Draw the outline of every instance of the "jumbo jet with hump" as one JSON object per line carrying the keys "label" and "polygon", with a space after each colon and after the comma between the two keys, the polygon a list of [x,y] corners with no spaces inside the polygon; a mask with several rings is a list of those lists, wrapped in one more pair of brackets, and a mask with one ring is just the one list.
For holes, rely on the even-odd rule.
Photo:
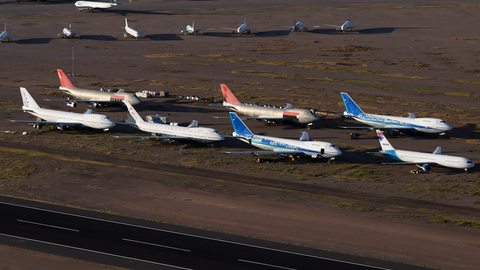
{"label": "jumbo jet with hump", "polygon": [[[68,106],[72,107],[76,107],[76,102],[85,102],[89,103],[90,107],[96,108],[103,104],[124,104],[123,100],[129,101],[132,105],[136,105],[142,102],[134,93],[128,93],[124,91],[120,90],[117,92],[107,92],[91,90],[76,88],[70,81],[65,73],[61,69],[57,69],[57,70],[61,85],[58,89],[77,98],[74,100],[59,100],[66,102]],[[49,101],[59,101],[53,99],[49,99]]]}
{"label": "jumbo jet with hump", "polygon": [[83,114],[41,108],[36,102],[27,90],[26,88],[21,87],[20,90],[22,96],[23,102],[22,110],[33,115],[38,119],[42,119],[42,121],[34,121],[12,120],[11,121],[19,123],[27,123],[38,129],[39,129],[44,125],[56,125],[59,129],[63,129],[65,127],[87,127],[95,129],[101,129],[106,131],[115,126],[115,123],[107,116],[99,114],[93,114],[91,109],[86,110]]}
{"label": "jumbo jet with hump", "polygon": [[442,166],[451,168],[464,169],[466,173],[469,168],[474,168],[474,163],[470,159],[456,156],[442,155],[442,151],[441,147],[437,147],[433,153],[426,153],[413,151],[397,150],[392,146],[380,130],[377,130],[377,134],[382,149],[380,152],[368,153],[371,154],[381,154],[402,162],[386,163],[381,164],[402,165],[415,165],[419,168],[411,173],[417,173],[421,170],[426,172],[430,171],[432,165]]}
{"label": "jumbo jet with hump", "polygon": [[199,29],[195,29],[195,25],[193,21],[192,25],[188,25],[187,24],[186,29],[182,30],[168,30],[171,31],[175,31],[183,33],[184,35],[191,34],[198,35],[200,31],[213,30],[216,28],[209,28]]}
{"label": "jumbo jet with hump", "polygon": [[342,92],[341,95],[346,108],[346,110],[343,115],[348,118],[352,118],[371,127],[344,127],[344,128],[369,130],[378,129],[394,131],[411,131],[429,133],[439,133],[440,135],[444,135],[446,131],[452,130],[451,126],[441,119],[433,118],[416,118],[414,113],[409,113],[409,117],[403,117],[380,115],[364,113],[356,103],[352,100],[348,94]]}
{"label": "jumbo jet with hump", "polygon": [[332,160],[343,153],[331,143],[318,141],[310,141],[308,132],[302,132],[300,140],[295,140],[257,135],[253,134],[237,115],[236,113],[230,112],[230,116],[234,130],[233,136],[245,142],[254,146],[268,151],[231,152],[226,153],[233,154],[268,155],[289,156],[293,157],[300,156],[308,156],[312,158],[322,158]]}
{"label": "jumbo jet with hump", "polygon": [[158,139],[166,141],[175,140],[190,140],[205,143],[212,143],[224,140],[224,138],[216,129],[200,127],[198,125],[198,121],[193,120],[188,127],[158,123],[146,122],[142,118],[128,101],[124,101],[133,122],[132,122],[139,130],[153,134],[150,136],[114,136],[117,138],[121,138],[154,139]]}
{"label": "jumbo jet with hump", "polygon": [[70,23],[69,28],[63,28],[62,33],[46,33],[49,34],[55,34],[61,37],[61,38],[65,38],[69,37],[70,38],[74,38],[75,36],[75,35],[83,33],[90,33],[91,31],[74,32],[73,33],[71,29],[71,25]]}
{"label": "jumbo jet with hump", "polygon": [[125,29],[124,37],[127,38],[129,35],[135,37],[138,41],[138,38],[142,36],[143,33],[150,31],[154,30],[153,29],[142,31],[143,32],[137,31],[128,25],[128,21],[126,17],[125,19],[125,25],[124,29]]}
{"label": "jumbo jet with hump", "polygon": [[7,42],[12,41],[10,40],[14,37],[23,36],[24,34],[17,35],[13,36],[7,36],[8,34],[6,27],[6,23],[5,22],[5,27],[3,32],[1,33],[0,34],[0,42],[5,39],[6,39]]}
{"label": "jumbo jet with hump", "polygon": [[99,10],[103,11],[104,9],[108,9],[113,7],[131,2],[131,0],[123,2],[118,3],[116,0],[112,0],[108,2],[84,1],[76,1],[74,5],[79,11],[86,10],[90,10],[88,11],[93,12],[93,10]]}
{"label": "jumbo jet with hump", "polygon": [[368,25],[369,24],[367,24],[352,26],[351,25],[352,22],[350,20],[350,13],[349,16],[348,21],[345,21],[342,25],[338,26],[339,25],[324,24],[327,26],[336,27],[336,31],[342,31],[344,33],[349,29],[353,32],[356,26],[357,27]]}
{"label": "jumbo jet with hump", "polygon": [[252,119],[265,121],[267,125],[271,122],[280,121],[287,121],[300,124],[306,124],[309,128],[314,122],[320,120],[312,111],[305,109],[293,109],[291,104],[287,104],[284,108],[279,108],[254,105],[241,103],[224,83],[220,85],[224,99],[226,99],[221,106],[227,107],[231,110],[249,117],[241,117],[244,119]]}
{"label": "jumbo jet with hump", "polygon": [[321,26],[303,26],[301,21],[296,22],[295,18],[294,20],[294,25],[292,26],[276,26],[274,27],[289,28],[291,32],[292,31],[307,31],[309,27],[310,28],[317,28]]}
{"label": "jumbo jet with hump", "polygon": [[237,28],[232,28],[222,27],[220,28],[231,30],[233,34],[238,34],[240,35],[244,33],[249,34],[251,33],[251,30],[263,28],[266,28],[266,26],[262,27],[253,28],[249,28],[247,29],[246,16],[243,24],[242,24]]}

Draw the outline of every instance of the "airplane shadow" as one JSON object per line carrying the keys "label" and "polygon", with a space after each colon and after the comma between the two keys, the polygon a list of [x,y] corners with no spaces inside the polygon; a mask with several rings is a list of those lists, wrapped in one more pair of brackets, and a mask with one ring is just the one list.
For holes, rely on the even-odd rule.
{"label": "airplane shadow", "polygon": [[110,9],[109,9],[98,11],[94,11],[94,13],[108,13],[117,14],[122,16],[135,15],[171,15],[168,13],[155,11],[149,10],[150,11],[136,10],[122,10],[114,8]]}
{"label": "airplane shadow", "polygon": [[321,34],[325,34],[329,35],[340,34],[344,35],[349,34],[389,34],[395,31],[411,30],[420,29],[437,29],[441,27],[381,27],[379,28],[373,28],[359,29],[352,32],[353,31],[347,31],[344,33],[333,28],[318,28],[311,31],[312,33]]}
{"label": "airplane shadow", "polygon": [[145,39],[154,40],[171,40],[169,41],[178,40],[184,40],[179,35],[171,34],[155,34],[153,35],[145,35],[144,37]]}
{"label": "airplane shadow", "polygon": [[15,41],[10,41],[18,44],[46,44],[51,42],[52,38],[33,38],[31,39],[26,39]]}
{"label": "airplane shadow", "polygon": [[111,41],[118,40],[118,39],[112,36],[106,35],[82,35],[74,38],[75,39],[86,39],[90,40],[107,41]]}

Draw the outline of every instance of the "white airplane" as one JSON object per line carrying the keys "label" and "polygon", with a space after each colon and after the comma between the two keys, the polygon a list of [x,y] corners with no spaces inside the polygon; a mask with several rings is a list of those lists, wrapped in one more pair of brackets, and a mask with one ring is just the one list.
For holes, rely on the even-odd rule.
{"label": "white airplane", "polygon": [[58,75],[61,85],[58,89],[77,98],[74,100],[69,99],[67,100],[47,99],[47,101],[65,101],[69,107],[76,107],[76,102],[85,102],[89,103],[89,106],[95,108],[103,104],[119,104],[123,105],[123,100],[128,100],[131,104],[136,105],[141,103],[141,101],[134,93],[130,93],[126,92],[122,89],[117,92],[107,92],[92,90],[76,88],[70,81],[65,73],[61,69],[57,69]]}
{"label": "white airplane", "polygon": [[14,37],[23,36],[24,34],[17,35],[13,36],[7,36],[8,33],[6,28],[6,24],[5,22],[5,27],[3,32],[1,33],[0,34],[0,42],[5,39],[6,39],[7,42],[12,41],[10,40]]}
{"label": "white airplane", "polygon": [[266,28],[266,26],[262,27],[252,28],[248,28],[247,30],[246,16],[244,22],[244,23],[237,28],[232,28],[222,27],[220,28],[231,30],[233,34],[238,34],[240,35],[244,33],[250,34],[251,32],[251,30],[263,28]]}
{"label": "white airplane", "polygon": [[259,148],[270,151],[228,152],[226,153],[233,154],[267,155],[289,156],[293,157],[300,156],[308,156],[312,158],[322,158],[332,160],[343,153],[331,143],[318,141],[310,141],[308,132],[302,132],[299,141],[295,140],[264,136],[257,135],[253,134],[237,115],[236,113],[230,112],[230,116],[234,130],[233,136],[247,143]]}
{"label": "white airplane", "polygon": [[353,32],[356,26],[357,27],[368,25],[369,24],[358,25],[354,26],[350,26],[350,25],[352,22],[350,20],[350,15],[349,13],[349,17],[348,21],[345,21],[342,25],[338,26],[339,25],[324,24],[327,26],[336,27],[336,31],[341,31],[345,33],[346,31],[346,30],[350,29]]}
{"label": "white airplane", "polygon": [[213,30],[216,28],[195,29],[194,21],[192,24],[193,25],[187,25],[185,30],[168,30],[171,31],[175,31],[183,33],[184,35],[191,34],[197,35],[200,31]]}
{"label": "white airplane", "polygon": [[106,131],[115,126],[115,123],[107,116],[99,114],[93,114],[91,109],[86,110],[83,114],[70,112],[58,111],[59,110],[44,109],[40,107],[29,93],[26,88],[21,87],[20,90],[22,96],[23,102],[22,110],[33,115],[38,119],[43,119],[40,121],[33,121],[11,120],[12,122],[23,123],[27,123],[38,129],[39,129],[44,125],[56,125],[59,129],[63,129],[65,127],[88,127],[96,129],[101,129]]}
{"label": "white airplane", "polygon": [[73,38],[75,37],[75,35],[83,33],[90,33],[91,31],[73,32],[71,30],[71,25],[70,23],[69,28],[63,28],[62,33],[46,33],[49,34],[55,34],[61,37],[62,38],[68,37]]}
{"label": "white airplane", "polygon": [[274,26],[276,27],[289,28],[291,32],[292,31],[307,31],[309,27],[310,28],[317,28],[321,26],[302,26],[302,22],[300,21],[296,22],[294,18],[294,25],[292,26]]}
{"label": "white airplane", "polygon": [[369,130],[380,129],[394,131],[411,131],[429,133],[439,133],[440,135],[444,135],[446,131],[452,130],[451,126],[441,119],[433,118],[416,118],[414,113],[409,113],[409,117],[403,117],[380,115],[364,113],[350,97],[347,93],[342,92],[341,95],[346,108],[346,110],[343,115],[348,118],[352,118],[360,122],[373,127],[342,127],[344,128]]}
{"label": "white airplane", "polygon": [[388,163],[383,163],[381,164],[402,165],[415,165],[419,168],[411,173],[417,173],[421,170],[426,172],[430,171],[431,165],[437,165],[452,168],[464,169],[466,173],[468,169],[474,167],[474,163],[470,159],[462,157],[443,155],[441,147],[437,147],[433,153],[426,153],[413,151],[397,150],[392,146],[380,130],[377,130],[377,134],[382,150],[379,152],[369,152],[369,154],[381,154],[402,162]]}
{"label": "white airplane", "polygon": [[112,7],[124,4],[131,2],[131,0],[123,2],[117,3],[117,1],[116,0],[112,0],[108,2],[104,2],[84,1],[76,1],[74,5],[74,7],[78,8],[79,11],[85,10],[89,10],[91,12],[96,9],[101,10],[112,8]]}
{"label": "white airplane", "polygon": [[302,124],[307,124],[308,129],[314,122],[320,120],[312,111],[305,109],[293,109],[291,104],[287,104],[284,108],[268,106],[263,106],[241,103],[224,83],[220,85],[223,96],[226,100],[220,105],[212,104],[212,106],[222,106],[227,107],[231,110],[247,116],[249,117],[242,117],[242,119],[251,119],[264,121],[267,125],[272,122],[279,121],[287,121]]}
{"label": "white airplane", "polygon": [[[138,40],[138,38],[142,36],[142,33],[149,32],[147,31],[151,31],[154,29],[146,30],[141,32],[137,31],[128,25],[128,21],[126,17],[125,19],[125,25],[124,29],[125,29],[124,37],[126,38],[130,35],[134,37]],[[117,32],[112,32],[115,33],[119,33]]]}
{"label": "white airplane", "polygon": [[117,138],[136,138],[142,140],[147,138],[158,139],[166,141],[175,140],[190,140],[205,143],[212,143],[224,140],[224,138],[217,130],[210,128],[198,127],[198,121],[193,120],[188,127],[158,123],[146,122],[141,117],[129,102],[125,100],[124,102],[128,109],[133,124],[142,131],[153,134],[150,136],[113,136]]}

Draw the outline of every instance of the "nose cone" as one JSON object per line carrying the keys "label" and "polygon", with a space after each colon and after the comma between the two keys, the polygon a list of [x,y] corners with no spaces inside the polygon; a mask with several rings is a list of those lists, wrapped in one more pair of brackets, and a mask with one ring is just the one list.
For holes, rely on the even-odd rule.
{"label": "nose cone", "polygon": [[115,126],[116,125],[112,120],[108,119],[103,121],[102,120],[102,124],[104,127],[102,128],[111,128]]}
{"label": "nose cone", "polygon": [[449,131],[453,129],[452,128],[449,124],[445,123],[443,123],[443,128],[445,131]]}
{"label": "nose cone", "polygon": [[473,168],[475,165],[471,160],[467,159],[466,167],[469,168]]}
{"label": "nose cone", "polygon": [[338,156],[342,154],[342,151],[335,147],[334,148],[332,152],[333,157],[334,156]]}

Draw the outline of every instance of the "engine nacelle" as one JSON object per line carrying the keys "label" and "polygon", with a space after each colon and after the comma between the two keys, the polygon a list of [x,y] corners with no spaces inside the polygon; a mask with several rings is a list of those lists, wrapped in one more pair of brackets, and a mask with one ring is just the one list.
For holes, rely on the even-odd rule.
{"label": "engine nacelle", "polygon": [[421,169],[427,172],[429,172],[431,168],[431,165],[429,164],[424,164],[420,166]]}
{"label": "engine nacelle", "polygon": [[66,105],[70,107],[75,108],[77,106],[76,102],[72,101],[68,101]]}
{"label": "engine nacelle", "polygon": [[93,108],[98,108],[99,104],[95,102],[90,102],[89,106]]}

